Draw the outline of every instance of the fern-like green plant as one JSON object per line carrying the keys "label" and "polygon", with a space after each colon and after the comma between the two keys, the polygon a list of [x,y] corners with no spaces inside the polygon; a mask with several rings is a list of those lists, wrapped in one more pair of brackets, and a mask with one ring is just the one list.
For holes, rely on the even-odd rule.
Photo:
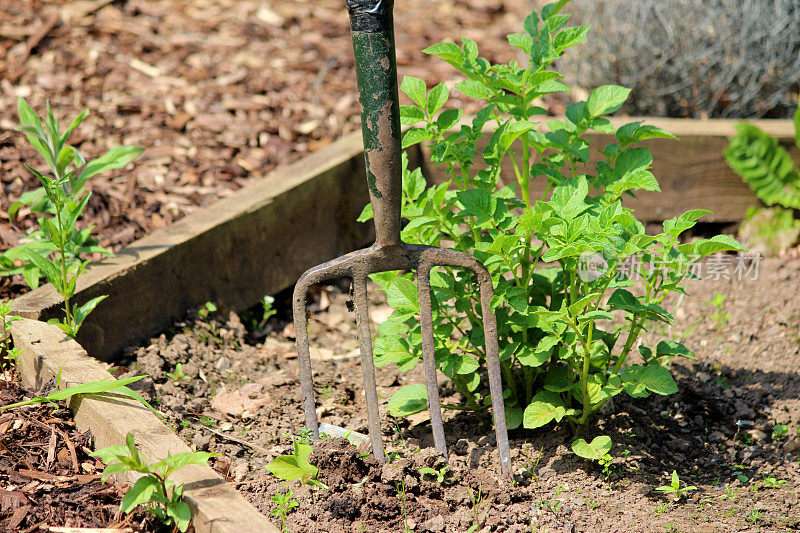
{"label": "fern-like green plant", "polygon": [[[727,163],[751,188],[759,199],[768,205],[776,205],[800,210],[800,173],[786,150],[772,137],[759,128],[750,124],[740,123],[736,125],[737,135],[731,139],[724,152]],[[795,142],[800,149],[800,107],[794,115]]]}

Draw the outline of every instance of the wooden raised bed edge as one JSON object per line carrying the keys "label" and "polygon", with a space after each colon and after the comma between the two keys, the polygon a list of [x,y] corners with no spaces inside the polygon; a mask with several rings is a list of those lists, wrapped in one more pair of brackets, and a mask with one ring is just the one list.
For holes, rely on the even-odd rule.
{"label": "wooden raised bed edge", "polygon": [[[72,397],[70,404],[78,431],[91,430],[94,449],[124,443],[128,433],[133,433],[140,451],[152,464],[172,454],[191,451],[189,447],[153,413],[137,402],[120,395],[111,393],[86,397]],[[55,326],[29,319],[13,323],[12,334],[15,346],[23,350],[18,366],[24,385],[38,389],[55,377],[60,371],[62,389],[74,385],[113,378],[96,359],[89,356],[78,343],[65,335]],[[241,533],[251,531],[278,533],[278,529],[215,471],[208,466],[188,465],[176,471],[170,479],[184,486],[183,497],[192,510],[192,523],[198,533]]]}

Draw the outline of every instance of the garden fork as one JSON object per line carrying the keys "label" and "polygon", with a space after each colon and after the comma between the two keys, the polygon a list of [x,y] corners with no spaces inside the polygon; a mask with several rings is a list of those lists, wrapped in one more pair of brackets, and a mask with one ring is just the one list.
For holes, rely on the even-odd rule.
{"label": "garden fork", "polygon": [[435,446],[438,452],[447,455],[436,373],[430,279],[430,271],[435,266],[463,268],[475,272],[479,285],[481,306],[484,323],[485,348],[497,444],[503,473],[510,475],[510,458],[498,353],[496,318],[490,306],[493,290],[491,278],[486,268],[472,256],[457,251],[403,243],[400,238],[402,181],[399,109],[392,9],[394,0],[346,0],[350,18],[357,80],[362,110],[362,127],[366,164],[366,173],[375,226],[376,240],[372,247],[356,251],[310,269],[301,276],[294,289],[293,309],[306,423],[315,438],[319,438],[319,427],[316,413],[307,327],[306,298],[310,285],[342,277],[351,278],[353,285],[353,298],[360,344],[370,438],[375,458],[383,464],[386,460],[382,441],[368,307],[366,282],[368,274],[397,270],[417,270],[423,358],[427,390],[427,398]]}

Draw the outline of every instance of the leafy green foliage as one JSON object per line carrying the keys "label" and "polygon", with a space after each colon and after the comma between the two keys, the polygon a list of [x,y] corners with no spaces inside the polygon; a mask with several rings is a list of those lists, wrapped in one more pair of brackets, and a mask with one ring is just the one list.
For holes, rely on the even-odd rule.
{"label": "leafy green foliage", "polygon": [[[727,163],[751,188],[760,200],[769,205],[779,205],[786,208],[800,209],[800,174],[789,154],[776,139],[757,127],[746,123],[736,124],[737,135],[731,139],[724,152]],[[794,115],[795,133],[795,143],[800,149],[800,107]]]}
{"label": "leafy green foliage", "polygon": [[280,522],[280,529],[282,533],[288,530],[286,528],[287,517],[290,510],[299,506],[299,503],[293,499],[293,491],[289,490],[283,494],[277,494],[271,497],[271,501],[276,504],[276,508],[270,511],[270,514],[274,517],[279,518]]}
{"label": "leafy green foliage", "polygon": [[674,469],[671,476],[670,485],[656,487],[656,490],[668,494],[673,494],[677,500],[681,499],[684,493],[697,490],[697,486],[685,486],[681,487],[681,482],[677,473]]}
{"label": "leafy green foliage", "polygon": [[13,347],[10,334],[13,322],[21,320],[21,317],[12,314],[12,307],[10,302],[0,302],[0,326],[3,326],[0,330],[0,371],[2,371],[6,381],[9,381],[8,371],[13,371],[16,361],[21,354],[21,350]]}
{"label": "leafy green foliage", "polygon": [[427,467],[419,469],[419,473],[423,475],[430,475],[436,478],[437,482],[441,485],[444,481],[448,472],[448,466],[446,465],[440,469],[428,468]]}
{"label": "leafy green foliage", "polygon": [[[65,400],[73,396],[82,395],[94,395],[111,392],[117,392],[141,403],[159,417],[163,418],[142,396],[128,387],[129,384],[147,377],[143,375],[118,379],[114,379],[83,383],[65,388],[62,390],[57,390],[45,396],[37,396],[28,400],[0,406],[0,410],[15,408],[43,403],[52,404],[58,401]],[[60,369],[56,379],[56,388],[61,385],[61,373]]]}
{"label": "leafy green foliage", "polygon": [[169,456],[152,466],[148,465],[136,447],[133,434],[128,434],[125,445],[110,446],[96,451],[91,455],[103,461],[106,465],[101,478],[104,483],[110,475],[137,472],[143,474],[124,495],[119,510],[127,515],[140,505],[145,505],[147,510],[168,526],[172,524],[183,533],[188,529],[191,519],[191,512],[187,503],[182,499],[183,485],[175,483],[168,478],[181,467],[192,464],[205,465],[210,458],[219,455],[207,452],[184,452]]}
{"label": "leafy green foliage", "polygon": [[[658,182],[651,172],[652,154],[636,143],[651,138],[675,138],[661,129],[634,121],[615,130],[605,115],[618,109],[629,95],[627,88],[608,85],[593,90],[585,101],[568,106],[564,120],[537,121],[546,111],[536,103],[544,96],[570,89],[550,67],[568,48],[582,42],[588,28],[565,28],[568,17],[559,13],[563,1],[534,12],[524,21],[524,32],[507,36],[510,44],[523,52],[527,63],[493,64],[479,55],[477,43],[464,37],[461,44],[439,43],[424,50],[455,67],[465,77],[454,89],[481,101],[484,107],[469,121],[464,122],[460,108],[447,108],[449,89],[442,83],[427,91],[424,81],[407,76],[400,85],[413,104],[401,106],[401,122],[410,128],[404,135],[403,146],[429,143],[432,162],[446,170],[449,181],[429,187],[420,169],[409,170],[404,158],[402,216],[409,221],[401,233],[405,242],[454,248],[479,258],[492,274],[508,426],[534,429],[566,421],[580,432],[595,413],[613,397],[624,392],[634,397],[674,393],[677,388],[665,364],[675,356],[692,357],[689,349],[677,342],[640,347],[641,365],[628,361],[639,337],[650,323],[673,321],[661,304],[670,292],[683,292],[681,284],[692,263],[716,252],[742,249],[736,241],[724,235],[682,244],[679,237],[709,211],[693,210],[665,222],[662,234],[650,235],[622,200],[638,190],[658,191]],[[485,362],[481,309],[471,297],[479,292],[473,273],[439,267],[431,273],[436,365],[465,397],[466,406],[450,406],[483,415],[490,408],[487,386],[478,370]],[[373,275],[394,311],[380,327],[375,344],[375,365],[395,364],[402,372],[414,368],[421,358],[419,306],[411,274],[397,272]],[[389,402],[389,412],[398,417],[425,409],[425,387],[411,385],[398,390]],[[587,132],[614,134],[614,141],[600,150],[600,161],[591,163]],[[607,265],[586,276],[586,262]],[[513,168],[513,176],[500,176],[504,166]],[[359,220],[372,218],[366,207]]]}
{"label": "leafy green foliage", "polygon": [[318,468],[310,463],[308,459],[312,451],[312,446],[303,438],[294,438],[293,449],[293,455],[280,456],[272,460],[265,468],[278,478],[290,481],[298,480],[302,483],[322,488],[327,488],[324,484],[317,480]]}
{"label": "leafy green foliage", "polygon": [[0,255],[0,276],[21,274],[32,289],[37,287],[42,276],[52,284],[65,301],[63,321],[53,320],[65,333],[74,337],[89,314],[106,296],[100,296],[80,305],[70,305],[70,300],[74,294],[78,276],[87,266],[86,254],[97,253],[110,255],[91,235],[92,227],[78,229],[78,223],[88,203],[91,193],[82,190],[88,179],[107,170],[121,168],[140,155],[143,149],[136,147],[116,147],[97,159],[87,163],[79,151],[67,143],[68,137],[88,115],[87,111],[81,112],[63,132],[48,103],[46,117],[42,121],[21,97],[18,101],[18,111],[21,124],[18,128],[47,163],[51,173],[42,173],[30,166],[26,165],[41,183],[41,187],[26,193],[9,208],[9,216],[14,220],[21,207],[26,206],[38,217],[38,229],[28,234],[24,242]]}

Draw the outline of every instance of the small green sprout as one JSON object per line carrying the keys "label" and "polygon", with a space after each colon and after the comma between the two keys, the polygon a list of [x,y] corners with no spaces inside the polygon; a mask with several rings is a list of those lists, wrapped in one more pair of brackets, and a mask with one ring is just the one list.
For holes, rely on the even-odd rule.
{"label": "small green sprout", "polygon": [[282,533],[287,531],[286,525],[288,512],[294,508],[299,506],[299,503],[293,499],[293,492],[289,490],[284,494],[277,494],[271,497],[271,501],[275,503],[277,507],[269,512],[274,517],[279,518],[280,522],[280,529]]}
{"label": "small green sprout", "polygon": [[438,470],[431,468],[423,468],[419,469],[419,473],[423,475],[431,475],[436,477],[438,483],[442,484],[444,481],[448,471],[448,466],[446,465]]}
{"label": "small green sprout", "polygon": [[178,385],[182,380],[186,380],[191,379],[183,372],[183,368],[181,363],[177,363],[175,367],[174,372],[170,373],[169,371],[164,373],[172,380],[175,385]]}
{"label": "small green sprout", "polygon": [[671,481],[670,485],[656,487],[655,490],[669,494],[675,495],[676,500],[680,500],[684,493],[697,490],[699,488],[695,486],[687,486],[681,487],[681,482],[677,473],[674,469],[671,476]]}
{"label": "small green sprout", "polygon": [[278,478],[290,481],[299,480],[304,484],[327,489],[327,486],[317,480],[318,471],[317,467],[309,463],[308,458],[313,450],[311,445],[305,442],[303,438],[294,438],[294,450],[292,455],[280,456],[271,461],[265,468]]}
{"label": "small green sprout", "polygon": [[103,461],[106,465],[101,478],[103,484],[111,474],[119,474],[132,471],[144,474],[124,495],[120,507],[121,512],[127,514],[141,504],[145,505],[148,511],[167,525],[173,524],[181,532],[187,531],[191,518],[191,512],[187,503],[182,499],[183,486],[168,479],[177,469],[190,464],[205,465],[210,458],[219,455],[207,452],[184,452],[172,455],[152,466],[148,465],[136,447],[133,434],[127,434],[125,445],[110,446],[96,451],[91,455]]}
{"label": "small green sprout", "polygon": [[787,438],[789,434],[789,426],[784,424],[779,424],[774,426],[772,431],[771,438],[774,440],[783,440]]}
{"label": "small green sprout", "polygon": [[785,480],[780,480],[774,477],[765,477],[760,483],[766,488],[779,488],[788,482]]}
{"label": "small green sprout", "polygon": [[198,310],[198,316],[202,319],[206,319],[209,315],[218,311],[217,305],[210,301],[208,301],[203,304],[203,307]]}

